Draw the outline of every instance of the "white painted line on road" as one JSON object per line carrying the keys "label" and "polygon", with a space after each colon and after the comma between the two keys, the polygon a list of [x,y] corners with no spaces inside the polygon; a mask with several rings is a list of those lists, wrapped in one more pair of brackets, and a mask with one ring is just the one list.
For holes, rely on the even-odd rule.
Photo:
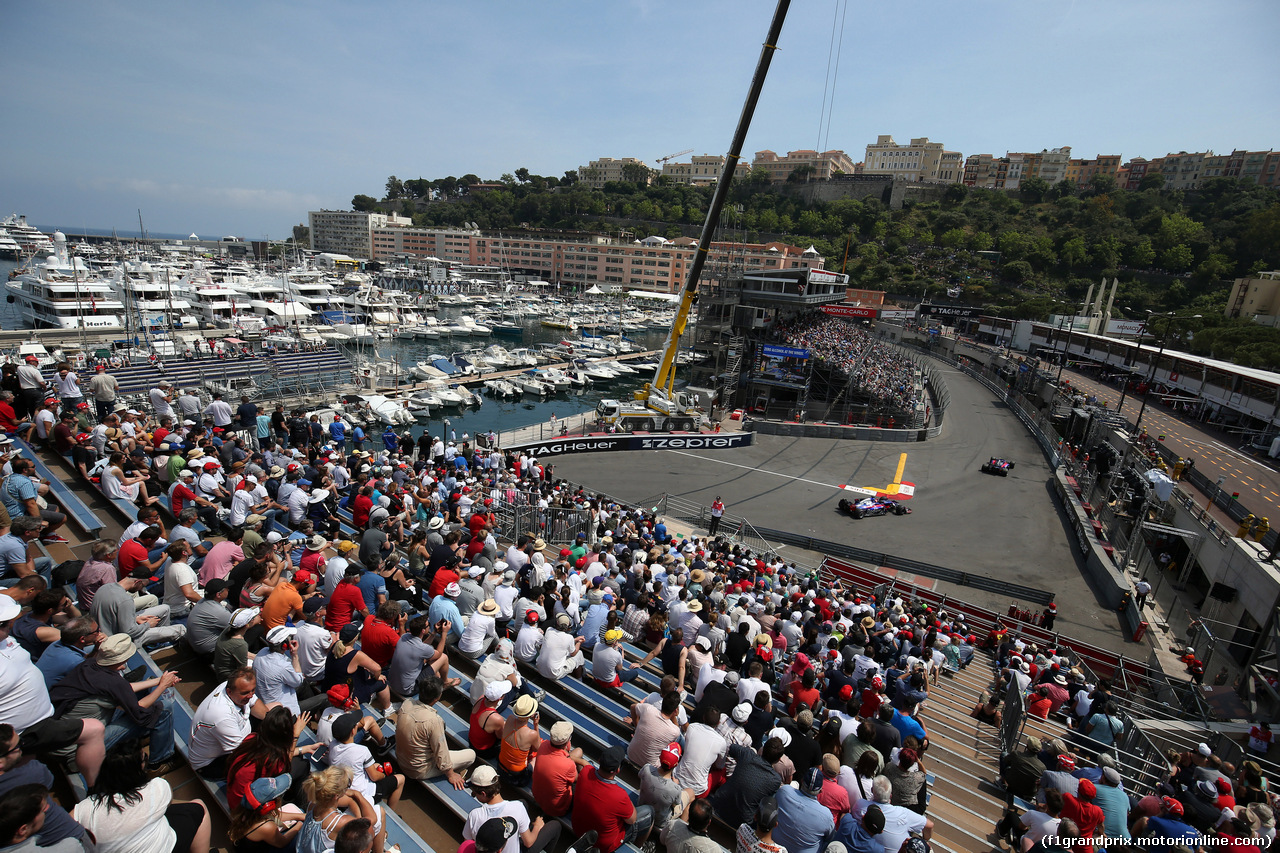
{"label": "white painted line on road", "polygon": [[1213,443],[1224,450],[1252,464],[1258,465],[1258,463],[1249,456],[1229,447],[1218,441],[1214,441]]}
{"label": "white painted line on road", "polygon": [[762,468],[719,460],[684,451],[672,450],[658,451],[679,455],[684,455],[704,461],[752,471],[791,480],[832,489],[843,489],[842,485],[826,483],[771,471]]}

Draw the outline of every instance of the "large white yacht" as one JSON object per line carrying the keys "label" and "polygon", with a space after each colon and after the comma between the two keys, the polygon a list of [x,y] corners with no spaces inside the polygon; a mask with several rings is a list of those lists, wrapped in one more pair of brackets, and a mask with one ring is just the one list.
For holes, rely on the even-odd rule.
{"label": "large white yacht", "polygon": [[90,271],[81,259],[68,257],[65,236],[60,232],[54,232],[54,253],[42,259],[36,258],[21,272],[6,283],[9,301],[17,304],[25,325],[32,328],[107,329],[123,327],[124,307],[110,283]]}
{"label": "large white yacht", "polygon": [[182,285],[182,272],[162,263],[158,268],[146,261],[139,263],[125,263],[122,268],[118,268],[112,278],[113,286],[128,315],[137,318],[139,327],[153,330],[176,329],[194,329],[199,327],[199,321]]}
{"label": "large white yacht", "polygon": [[47,235],[27,223],[25,215],[17,214],[12,214],[0,222],[0,225],[19,246],[24,255],[31,256],[42,252],[54,250],[54,241]]}

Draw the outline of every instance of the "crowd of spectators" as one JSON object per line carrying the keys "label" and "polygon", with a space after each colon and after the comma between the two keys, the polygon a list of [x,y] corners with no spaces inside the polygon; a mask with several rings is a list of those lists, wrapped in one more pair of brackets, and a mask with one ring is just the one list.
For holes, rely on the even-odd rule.
{"label": "crowd of spectators", "polygon": [[[1089,685],[1055,649],[1039,650],[999,631],[977,638],[960,616],[902,599],[858,591],[716,537],[676,536],[662,518],[567,483],[532,456],[449,438],[391,433],[379,446],[299,413],[264,412],[246,398],[236,410],[216,397],[195,420],[163,409],[174,402],[160,386],[154,415],[107,416],[102,450],[139,517],[118,539],[102,539],[71,581],[9,565],[0,594],[0,771],[0,846],[206,851],[211,823],[202,803],[177,801],[163,776],[182,762],[225,793],[235,848],[386,853],[385,823],[411,781],[441,779],[475,798],[460,853],[537,853],[557,845],[563,828],[594,835],[597,850],[663,844],[670,853],[718,853],[709,833],[717,820],[733,831],[738,853],[921,853],[931,840],[930,795],[930,734],[920,716],[939,680],[972,664],[979,645],[996,656],[992,687],[973,715],[999,723],[999,698],[1015,683],[1036,715],[1068,710],[1078,722],[1073,748],[1054,743],[1029,798],[1045,803],[1024,825],[1023,849],[1047,849],[1046,835],[1089,834],[1097,825],[1148,837],[1173,837],[1204,780],[1245,808],[1215,823],[1218,832],[1240,832],[1270,818],[1259,773],[1248,777],[1261,797],[1208,778],[1212,756],[1188,756],[1158,812],[1110,793],[1105,754],[1124,730],[1105,684]],[[564,719],[542,728],[546,691],[558,681],[577,681],[624,705],[629,743],[587,756]],[[130,670],[137,649],[168,642],[196,659],[211,681],[175,751],[173,697],[178,675]],[[50,764],[82,772],[90,795],[68,812],[49,799]],[[442,699],[461,690],[451,664],[470,677],[466,744],[447,737]],[[1046,745],[1032,741],[1001,768],[1011,793],[1029,776]],[[541,526],[558,510],[579,520],[566,548],[549,548]],[[627,691],[650,664],[661,673],[657,688],[638,701]],[[42,521],[17,518],[12,527],[23,537],[38,537]],[[637,803],[617,777],[629,766],[639,774]],[[536,520],[525,530],[503,529],[517,507]],[[101,460],[82,460],[103,491],[111,495]],[[1125,813],[1119,825],[1097,817],[1113,807]],[[1073,753],[1095,763],[1072,774]]]}
{"label": "crowd of spectators", "polygon": [[923,399],[923,389],[914,376],[916,365],[894,346],[878,340],[868,331],[856,324],[816,311],[809,311],[775,324],[773,331],[776,337],[790,346],[812,350],[813,357],[848,376],[854,388],[902,412],[911,412]]}

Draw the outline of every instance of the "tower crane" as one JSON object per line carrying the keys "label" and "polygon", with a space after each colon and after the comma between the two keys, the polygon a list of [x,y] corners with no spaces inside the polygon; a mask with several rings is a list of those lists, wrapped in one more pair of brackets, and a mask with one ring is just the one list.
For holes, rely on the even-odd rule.
{"label": "tower crane", "polygon": [[685,149],[685,150],[656,159],[654,162],[665,165],[668,161],[690,153],[695,149]]}

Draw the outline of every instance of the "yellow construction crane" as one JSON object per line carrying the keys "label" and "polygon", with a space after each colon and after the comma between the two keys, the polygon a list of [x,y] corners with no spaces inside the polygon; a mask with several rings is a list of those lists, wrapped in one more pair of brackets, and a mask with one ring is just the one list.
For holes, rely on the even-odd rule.
{"label": "yellow construction crane", "polygon": [[685,150],[656,159],[654,162],[665,165],[668,161],[690,153],[695,149],[685,149]]}

